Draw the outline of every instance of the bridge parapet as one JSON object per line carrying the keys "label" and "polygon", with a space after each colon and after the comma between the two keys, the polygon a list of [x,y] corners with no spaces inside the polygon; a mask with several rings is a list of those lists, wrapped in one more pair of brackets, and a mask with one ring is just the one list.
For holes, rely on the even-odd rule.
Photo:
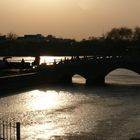
{"label": "bridge parapet", "polygon": [[112,71],[116,69],[121,68],[129,69],[136,72],[140,74],[140,60],[136,58],[132,58],[128,56],[90,56],[86,57],[77,57],[65,60],[63,60],[52,65],[52,68],[55,72],[57,76],[58,74],[60,79],[61,83],[62,81],[67,82],[63,79],[67,79],[67,81],[71,81],[73,75],[78,74],[85,78],[88,85],[91,84],[93,85],[102,84],[105,82],[105,76]]}
{"label": "bridge parapet", "polygon": [[49,65],[59,65],[66,64],[64,65],[68,64],[66,65],[70,64],[68,65],[75,64],[80,64],[78,63],[82,64],[92,62],[92,63],[107,62],[111,62],[109,61],[116,62],[129,62],[140,63],[140,59],[138,59],[138,57],[122,56],[118,56],[119,55],[115,56],[88,56],[72,57],[70,59],[70,57],[66,59],[55,59],[54,62],[49,63]]}

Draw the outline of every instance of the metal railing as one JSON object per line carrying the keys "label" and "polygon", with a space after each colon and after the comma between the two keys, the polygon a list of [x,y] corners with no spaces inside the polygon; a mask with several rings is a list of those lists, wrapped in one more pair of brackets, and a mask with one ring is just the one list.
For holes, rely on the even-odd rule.
{"label": "metal railing", "polygon": [[0,140],[20,140],[20,123],[18,122],[12,122],[0,120]]}

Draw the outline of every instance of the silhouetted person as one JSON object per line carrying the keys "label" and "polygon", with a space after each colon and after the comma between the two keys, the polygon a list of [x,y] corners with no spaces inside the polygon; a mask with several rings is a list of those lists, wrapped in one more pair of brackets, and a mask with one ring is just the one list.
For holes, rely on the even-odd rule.
{"label": "silhouetted person", "polygon": [[21,64],[24,64],[25,62],[23,58],[21,61]]}
{"label": "silhouetted person", "polygon": [[76,56],[76,60],[80,61],[78,60],[80,60],[79,56]]}
{"label": "silhouetted person", "polygon": [[53,65],[57,64],[56,63],[56,60],[54,59]]}
{"label": "silhouetted person", "polygon": [[36,56],[34,62],[32,63],[34,67],[35,65],[38,66],[39,66],[40,62],[40,56]]}
{"label": "silhouetted person", "polygon": [[21,61],[21,68],[24,68],[25,64],[25,62],[23,58]]}

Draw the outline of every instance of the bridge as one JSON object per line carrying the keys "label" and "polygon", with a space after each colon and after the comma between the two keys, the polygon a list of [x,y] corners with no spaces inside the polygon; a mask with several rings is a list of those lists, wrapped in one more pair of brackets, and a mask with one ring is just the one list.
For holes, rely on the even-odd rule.
{"label": "bridge", "polygon": [[127,69],[135,72],[139,74],[140,74],[140,57],[138,56],[120,56],[116,55],[118,56],[98,56],[76,57],[72,57],[68,59],[61,60],[55,60],[52,65],[44,64],[34,66],[37,68],[33,69],[26,69],[28,70],[19,74],[15,75],[0,77],[0,79],[1,91],[5,90],[9,90],[9,91],[20,88],[25,88],[23,87],[29,86],[45,84],[71,84],[72,82],[72,77],[76,74],[80,75],[86,79],[86,85],[93,85],[91,86],[98,85],[103,85],[105,82],[105,77],[111,72],[119,68]]}
{"label": "bridge", "polygon": [[88,57],[77,57],[69,59],[58,61],[56,59],[53,65],[40,65],[37,69],[37,74],[39,79],[50,83],[72,83],[72,77],[76,74],[80,75],[86,79],[86,84],[89,85],[101,85],[105,83],[105,77],[111,72],[119,68],[127,69],[135,72],[139,74],[140,74],[140,57],[136,56],[135,57],[125,56],[92,56]]}

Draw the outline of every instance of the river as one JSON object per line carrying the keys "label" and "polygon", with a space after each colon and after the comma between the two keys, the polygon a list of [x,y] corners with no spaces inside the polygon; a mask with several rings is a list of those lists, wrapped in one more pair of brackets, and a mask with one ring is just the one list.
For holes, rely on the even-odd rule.
{"label": "river", "polygon": [[78,82],[81,84],[76,84],[69,86],[53,86],[48,85],[44,86],[39,86],[35,88],[29,89],[24,90],[26,91],[20,91],[13,93],[9,96],[0,96],[0,118],[7,120],[13,120],[21,122],[21,136],[22,140],[95,140],[128,140],[133,137],[137,137],[140,138],[140,76],[132,72],[127,70],[119,69],[110,74],[106,77],[106,81],[107,85],[103,87],[87,87],[83,84],[85,80],[78,76],[73,77],[74,82]]}

